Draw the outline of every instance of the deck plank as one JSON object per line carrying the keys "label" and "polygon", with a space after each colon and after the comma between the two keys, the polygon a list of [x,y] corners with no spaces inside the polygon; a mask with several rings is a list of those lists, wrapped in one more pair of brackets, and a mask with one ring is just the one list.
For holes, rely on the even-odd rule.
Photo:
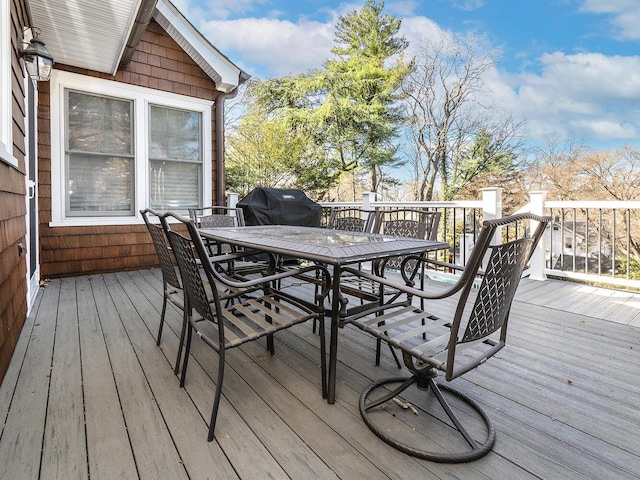
{"label": "deck plank", "polygon": [[28,339],[26,352],[20,366],[22,373],[16,383],[8,415],[3,425],[0,441],[0,479],[33,479],[38,478],[41,462],[41,454],[46,415],[53,346],[60,289],[60,283],[55,281],[41,292],[42,298],[33,323],[33,328],[24,330],[21,335]]}
{"label": "deck plank", "polygon": [[82,354],[82,366],[87,438],[87,450],[90,479],[138,479],[136,466],[118,394],[114,373],[112,369],[107,346],[103,333],[92,287],[92,278],[84,276],[76,280],[79,317],[80,346]]}
{"label": "deck plank", "polygon": [[62,279],[57,314],[47,412],[42,459],[41,474],[42,478],[65,478],[70,480],[87,478],[88,472],[86,457],[86,443],[84,419],[80,346],[78,326],[78,312],[75,279]]}
{"label": "deck plank", "polygon": [[172,439],[154,397],[123,324],[128,318],[119,316],[119,312],[124,306],[117,303],[113,289],[118,283],[113,275],[106,275],[102,278],[92,277],[92,287],[112,367],[116,381],[117,390],[140,479],[170,478],[175,479],[188,478]]}

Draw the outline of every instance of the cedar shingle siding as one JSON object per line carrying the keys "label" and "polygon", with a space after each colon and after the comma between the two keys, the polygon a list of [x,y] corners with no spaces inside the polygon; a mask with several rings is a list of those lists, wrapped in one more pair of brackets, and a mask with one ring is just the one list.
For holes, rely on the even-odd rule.
{"label": "cedar shingle siding", "polygon": [[[51,219],[51,166],[49,84],[41,81],[40,87],[38,120],[39,136],[39,202],[41,251],[40,260],[42,278],[90,274],[144,268],[158,264],[145,224],[131,226],[49,227]],[[55,68],[81,74],[214,101],[219,94],[215,89],[215,84],[164,30],[156,22],[151,21],[126,69],[119,69],[115,76],[57,64]],[[212,115],[212,146],[213,184],[215,189],[216,164],[215,149],[215,115]]]}
{"label": "cedar shingle siding", "polygon": [[25,217],[26,213],[25,192],[25,93],[21,67],[17,52],[16,39],[27,19],[26,6],[22,0],[11,1],[12,77],[13,102],[12,106],[13,126],[13,155],[18,161],[18,169],[0,161],[0,382],[4,377],[27,313],[27,305],[26,301],[27,291],[25,257],[19,255],[19,244],[26,244],[26,228]]}

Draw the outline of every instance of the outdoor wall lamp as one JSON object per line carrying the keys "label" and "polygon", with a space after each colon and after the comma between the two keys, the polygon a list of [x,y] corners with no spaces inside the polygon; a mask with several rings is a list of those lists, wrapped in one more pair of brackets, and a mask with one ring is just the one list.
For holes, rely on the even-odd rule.
{"label": "outdoor wall lamp", "polygon": [[32,37],[29,43],[22,41],[20,42],[25,48],[20,49],[20,55],[24,60],[29,77],[36,81],[48,81],[51,75],[53,63],[53,58],[46,48],[45,43],[38,38],[40,30],[36,27],[30,27]]}

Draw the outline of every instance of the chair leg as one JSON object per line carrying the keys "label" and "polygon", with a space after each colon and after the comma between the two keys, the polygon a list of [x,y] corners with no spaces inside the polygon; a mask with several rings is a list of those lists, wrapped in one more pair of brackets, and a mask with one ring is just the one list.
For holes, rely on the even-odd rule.
{"label": "chair leg", "polygon": [[274,338],[273,334],[268,334],[267,337],[267,348],[271,356],[272,354],[272,357],[275,353]]}
{"label": "chair leg", "polygon": [[[370,430],[384,442],[397,449],[412,456],[430,461],[442,463],[463,463],[478,459],[490,452],[495,442],[495,429],[491,420],[481,406],[473,399],[447,385],[440,385],[435,382],[433,377],[422,376],[418,378],[413,376],[408,378],[397,377],[380,380],[368,385],[360,396],[359,407],[362,418]],[[453,423],[460,434],[466,441],[471,449],[458,453],[438,452],[426,451],[406,444],[397,439],[390,436],[389,431],[378,427],[370,417],[370,411],[395,397],[416,382],[421,390],[426,384],[434,394],[447,415]],[[441,391],[445,391],[461,400],[478,413],[485,424],[487,432],[486,438],[482,443],[476,442],[464,427],[444,397]],[[401,383],[397,388],[377,399],[369,402],[368,397],[373,391],[392,383]]]}
{"label": "chair leg", "polygon": [[215,394],[210,421],[207,440],[208,442],[212,441],[214,437],[214,433],[217,417],[221,395],[224,375],[225,361],[225,350],[221,349],[219,353],[218,366],[218,374]]}
{"label": "chair leg", "polygon": [[[327,375],[326,352],[326,346],[325,325],[325,321],[323,316],[318,320],[319,324],[320,350],[321,360],[321,370],[322,394],[323,398],[328,398],[328,380]],[[314,318],[314,324],[316,321]]]}
{"label": "chair leg", "polygon": [[161,342],[161,338],[162,336],[166,310],[167,306],[167,299],[166,290],[165,293],[163,297],[163,303],[159,327],[157,335],[157,339],[156,342],[157,346],[159,346]]}
{"label": "chair leg", "polygon": [[179,366],[181,359],[184,341],[185,333],[189,321],[188,318],[188,314],[185,306],[183,310],[183,319],[181,331],[178,348],[177,356],[174,368],[174,374],[178,374],[179,370]]}
{"label": "chair leg", "polygon": [[189,323],[188,327],[186,344],[184,354],[182,370],[180,380],[180,387],[184,387],[185,383],[187,367],[190,354],[190,350],[192,338],[192,328]]}
{"label": "chair leg", "polygon": [[[380,365],[381,351],[381,339],[378,338],[376,344],[376,350],[375,365],[378,366]],[[392,355],[398,368],[401,369],[402,367],[396,352],[391,345],[387,344],[388,345]]]}

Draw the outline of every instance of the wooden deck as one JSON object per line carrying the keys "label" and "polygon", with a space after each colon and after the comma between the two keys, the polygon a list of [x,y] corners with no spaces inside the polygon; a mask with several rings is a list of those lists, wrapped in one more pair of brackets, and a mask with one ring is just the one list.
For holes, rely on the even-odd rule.
{"label": "wooden deck", "polygon": [[279,334],[274,358],[258,343],[230,351],[215,441],[206,443],[206,427],[211,407],[216,356],[196,339],[185,390],[180,388],[171,367],[176,352],[180,315],[171,308],[161,348],[154,341],[161,303],[161,278],[158,269],[55,280],[42,290],[25,327],[0,391],[0,480],[54,479],[283,479],[340,478],[344,479],[421,478],[512,479],[640,479],[640,296],[557,281],[523,281],[513,306],[507,347],[483,366],[452,383],[486,406],[497,427],[497,442],[491,453],[473,464],[443,465],[413,459],[385,445],[366,428],[357,411],[358,394],[369,381],[398,372],[389,358],[379,367],[373,367],[373,340],[350,327],[341,332],[336,403],[329,406],[320,395],[317,337],[306,324]]}

